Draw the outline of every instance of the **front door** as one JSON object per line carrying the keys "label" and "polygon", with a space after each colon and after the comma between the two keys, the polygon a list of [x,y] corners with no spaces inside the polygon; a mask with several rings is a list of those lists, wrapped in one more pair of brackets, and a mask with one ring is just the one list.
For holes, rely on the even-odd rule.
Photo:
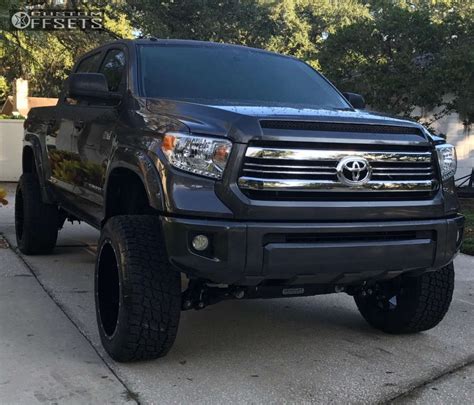
{"label": "front door", "polygon": [[[105,176],[109,160],[113,151],[113,144],[115,137],[116,129],[119,124],[120,101],[114,100],[107,101],[101,100],[91,100],[86,104],[76,106],[76,113],[73,123],[71,153],[78,158],[78,167],[79,171],[76,185],[78,194],[82,199],[83,209],[96,218],[100,218],[103,204]],[[103,73],[107,80],[109,91],[124,94],[126,86],[125,81],[125,68],[126,64],[125,53],[122,49],[108,49],[97,73]]]}
{"label": "front door", "polygon": [[[79,130],[77,117],[82,108],[87,107],[88,101],[69,98],[64,92],[60,97],[60,101],[56,109],[56,114],[54,122],[51,122],[51,127],[55,129],[50,132],[47,141],[48,154],[51,171],[51,176],[50,180],[62,197],[63,202],[73,199],[80,191],[81,180],[82,174],[80,160],[78,154],[74,152],[73,142],[73,138]],[[82,58],[75,70],[75,73],[85,73],[96,72],[98,69],[103,55],[100,51]]]}

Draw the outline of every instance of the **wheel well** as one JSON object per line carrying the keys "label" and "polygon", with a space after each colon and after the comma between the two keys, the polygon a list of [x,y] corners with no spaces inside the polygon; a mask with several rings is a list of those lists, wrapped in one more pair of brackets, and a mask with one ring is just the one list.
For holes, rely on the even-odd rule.
{"label": "wheel well", "polygon": [[25,146],[23,150],[22,159],[22,167],[23,173],[36,173],[36,167],[33,149],[29,146]]}
{"label": "wheel well", "polygon": [[106,213],[105,220],[111,217],[118,215],[149,214],[155,213],[150,206],[146,190],[142,181],[138,175],[130,170],[119,168],[113,170],[109,176],[106,195]]}

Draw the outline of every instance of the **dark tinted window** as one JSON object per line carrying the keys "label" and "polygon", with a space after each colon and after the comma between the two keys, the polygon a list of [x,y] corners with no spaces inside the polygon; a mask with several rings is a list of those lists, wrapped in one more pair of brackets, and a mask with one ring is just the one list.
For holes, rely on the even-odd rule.
{"label": "dark tinted window", "polygon": [[101,55],[102,54],[99,53],[92,55],[82,60],[79,64],[76,70],[76,72],[81,73],[93,73],[97,72],[98,64]]}
{"label": "dark tinted window", "polygon": [[121,85],[123,84],[123,80],[125,64],[125,55],[123,51],[115,49],[108,51],[99,71],[99,72],[104,74],[107,80],[108,86],[110,91],[117,91],[121,90]]}
{"label": "dark tinted window", "polygon": [[350,107],[325,79],[303,62],[287,57],[245,48],[221,46],[171,45],[143,45],[139,47],[142,92],[145,97],[176,99],[212,104],[280,105],[291,106],[300,106],[318,108],[346,108]]}

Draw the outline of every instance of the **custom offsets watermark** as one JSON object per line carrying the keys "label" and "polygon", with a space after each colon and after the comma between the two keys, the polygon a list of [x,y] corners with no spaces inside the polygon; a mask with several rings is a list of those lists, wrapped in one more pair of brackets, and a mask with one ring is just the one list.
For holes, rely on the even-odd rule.
{"label": "custom offsets watermark", "polygon": [[73,10],[53,10],[15,10],[10,12],[11,18],[10,17],[11,28],[15,30],[45,30],[49,31],[60,30],[94,30],[98,31],[103,29],[104,14],[103,11]]}

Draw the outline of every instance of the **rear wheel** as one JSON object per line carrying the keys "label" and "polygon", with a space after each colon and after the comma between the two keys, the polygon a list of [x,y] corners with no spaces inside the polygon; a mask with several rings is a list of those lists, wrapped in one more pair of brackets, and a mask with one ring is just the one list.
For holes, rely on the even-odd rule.
{"label": "rear wheel", "polygon": [[114,360],[123,362],[154,359],[165,355],[173,345],[177,333],[181,309],[181,280],[180,273],[172,268],[168,260],[160,231],[160,221],[156,216],[138,215],[114,216],[107,222],[102,231],[99,243],[96,265],[95,286],[96,312],[99,331],[103,346]]}
{"label": "rear wheel", "polygon": [[413,333],[427,330],[433,328],[443,319],[449,308],[452,298],[454,286],[454,268],[452,263],[442,269],[415,277],[404,277],[378,284],[368,293],[360,294],[355,297],[355,301],[360,312],[370,325],[385,332],[394,334]]}
{"label": "rear wheel", "polygon": [[59,211],[57,205],[47,204],[42,201],[40,185],[36,174],[26,173],[21,176],[17,187],[15,201],[15,224],[17,244],[21,252],[29,255],[50,253],[55,248],[59,227]]}

